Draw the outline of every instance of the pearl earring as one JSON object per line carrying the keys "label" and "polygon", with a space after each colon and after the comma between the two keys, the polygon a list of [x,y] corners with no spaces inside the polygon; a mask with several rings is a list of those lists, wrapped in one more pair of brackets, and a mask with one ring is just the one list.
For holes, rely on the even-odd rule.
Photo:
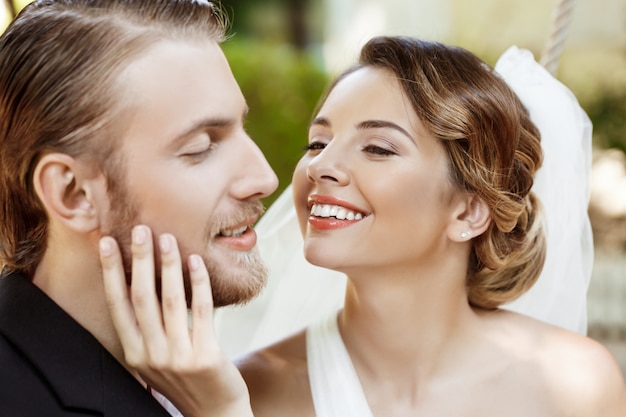
{"label": "pearl earring", "polygon": [[462,232],[460,236],[464,239],[470,236],[471,234],[471,232],[469,231],[465,231],[467,232]]}

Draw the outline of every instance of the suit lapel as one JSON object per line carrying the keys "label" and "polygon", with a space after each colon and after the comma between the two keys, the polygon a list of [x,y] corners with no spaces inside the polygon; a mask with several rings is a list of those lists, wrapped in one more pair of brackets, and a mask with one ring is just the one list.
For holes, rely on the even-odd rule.
{"label": "suit lapel", "polygon": [[168,416],[168,414],[158,403],[102,346],[91,334],[74,320],[44,293],[27,279],[17,274],[11,274],[0,278],[0,331],[20,349],[24,355],[40,372],[64,407],[96,411],[108,416],[121,415],[144,416]]}

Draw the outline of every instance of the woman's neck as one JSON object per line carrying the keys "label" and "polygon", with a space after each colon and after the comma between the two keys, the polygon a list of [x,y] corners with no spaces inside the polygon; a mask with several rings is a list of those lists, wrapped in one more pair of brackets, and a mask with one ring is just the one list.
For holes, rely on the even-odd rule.
{"label": "woman's neck", "polygon": [[441,268],[436,272],[416,269],[412,274],[404,271],[395,274],[387,270],[376,277],[370,269],[367,275],[349,276],[344,309],[339,318],[339,327],[346,346],[359,373],[364,377],[404,380],[424,379],[453,367],[459,352],[467,348],[473,330],[478,324],[477,316],[467,302],[464,272],[454,271],[449,268]]}

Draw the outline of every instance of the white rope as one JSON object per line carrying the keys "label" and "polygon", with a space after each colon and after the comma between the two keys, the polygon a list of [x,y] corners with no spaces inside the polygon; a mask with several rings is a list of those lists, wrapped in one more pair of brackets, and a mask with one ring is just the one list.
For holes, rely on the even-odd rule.
{"label": "white rope", "polygon": [[568,35],[569,28],[572,18],[575,4],[575,0],[557,0],[557,4],[553,12],[552,21],[551,32],[541,57],[540,62],[552,75],[555,75],[563,48]]}

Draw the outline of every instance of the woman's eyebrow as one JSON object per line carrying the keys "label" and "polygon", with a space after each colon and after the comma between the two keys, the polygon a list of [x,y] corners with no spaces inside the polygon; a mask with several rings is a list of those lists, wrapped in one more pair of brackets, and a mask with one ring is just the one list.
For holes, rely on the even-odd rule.
{"label": "woman's eyebrow", "polygon": [[[357,130],[363,130],[381,128],[387,128],[395,130],[399,132],[405,136],[417,145],[417,143],[410,133],[405,129],[395,123],[389,121],[383,120],[366,120],[357,124],[356,127]],[[315,125],[326,127],[330,128],[332,126],[330,122],[327,118],[323,117],[317,117],[310,122],[309,128]]]}
{"label": "woman's eyebrow", "polygon": [[400,126],[395,123],[389,121],[383,120],[367,120],[357,124],[356,128],[359,130],[371,129],[382,128],[389,128],[397,131],[401,133],[411,140],[414,144],[416,142],[409,132]]}
{"label": "woman's eyebrow", "polygon": [[309,128],[315,125],[320,125],[324,127],[330,127],[331,125],[330,121],[324,117],[317,117],[311,121],[309,125]]}

